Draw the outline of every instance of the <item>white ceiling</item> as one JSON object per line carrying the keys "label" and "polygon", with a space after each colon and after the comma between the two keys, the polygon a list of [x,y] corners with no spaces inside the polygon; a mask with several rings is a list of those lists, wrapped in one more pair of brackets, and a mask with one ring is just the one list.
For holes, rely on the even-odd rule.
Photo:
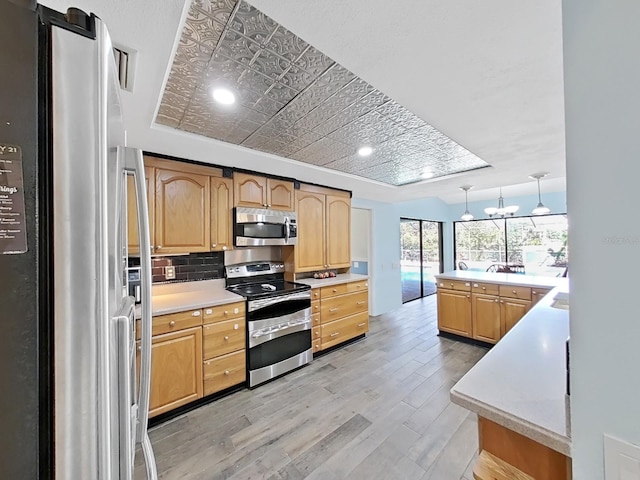
{"label": "white ceiling", "polygon": [[561,15],[561,0],[539,0],[478,2],[474,0],[406,0],[402,3],[377,0],[249,0],[250,3],[494,167],[398,188],[350,176],[152,124],[186,10],[184,0],[101,1],[97,0],[46,0],[42,3],[64,12],[69,5],[93,12],[106,22],[114,42],[138,51],[134,93],[123,92],[123,106],[130,144],[151,151],[223,165],[252,169],[352,190],[356,197],[389,202],[436,196],[450,204],[465,200],[459,185],[474,184],[474,199],[493,198],[499,185],[510,186],[504,196],[534,193],[537,185],[527,175],[544,170],[552,173],[542,183],[544,191],[563,191],[565,182]]}

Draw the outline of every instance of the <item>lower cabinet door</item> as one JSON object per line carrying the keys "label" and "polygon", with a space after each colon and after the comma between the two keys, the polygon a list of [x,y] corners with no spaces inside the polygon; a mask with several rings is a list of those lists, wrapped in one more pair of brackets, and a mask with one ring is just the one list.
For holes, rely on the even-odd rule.
{"label": "lower cabinet door", "polygon": [[242,383],[246,380],[246,360],[245,349],[217,357],[204,362],[204,394],[209,395],[235,385]]}
{"label": "lower cabinet door", "polygon": [[202,327],[197,327],[153,337],[152,342],[151,383],[149,414],[150,417],[163,413],[203,397],[202,368]]}
{"label": "lower cabinet door", "polygon": [[363,312],[338,320],[323,324],[321,327],[321,348],[326,349],[350,339],[365,333],[369,331],[369,317],[368,312]]}
{"label": "lower cabinet door", "polygon": [[490,343],[495,343],[500,339],[501,333],[500,308],[499,297],[494,295],[474,294],[472,296],[473,328],[473,338],[479,340]]}
{"label": "lower cabinet door", "polygon": [[502,298],[500,302],[501,309],[502,337],[527,313],[531,306],[531,301],[525,300]]}
{"label": "lower cabinet door", "polygon": [[438,324],[438,329],[447,332],[467,337],[472,337],[471,295],[469,292],[462,292],[445,289],[438,289],[437,296]]}

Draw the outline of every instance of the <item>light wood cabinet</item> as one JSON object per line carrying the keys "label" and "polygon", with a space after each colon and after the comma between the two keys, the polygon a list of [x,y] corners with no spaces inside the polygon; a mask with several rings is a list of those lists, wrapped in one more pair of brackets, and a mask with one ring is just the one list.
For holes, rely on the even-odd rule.
{"label": "light wood cabinet", "polygon": [[[127,178],[127,222],[128,232],[127,236],[128,242],[128,251],[129,255],[137,255],[140,253],[139,246],[138,223],[135,182],[133,176],[129,175]],[[145,167],[145,183],[146,187],[150,233],[151,246],[153,254],[153,247],[155,244],[154,229],[155,197],[155,176],[153,167]]]}
{"label": "light wood cabinet", "polygon": [[549,293],[550,289],[542,288],[532,288],[531,293],[531,298],[532,302],[531,305],[532,307],[537,303],[548,293]]}
{"label": "light wood cabinet", "polygon": [[209,395],[239,384],[246,380],[246,335],[245,302],[237,302],[230,304],[220,305],[203,309],[204,316],[203,335],[203,372],[204,395]]}
{"label": "light wood cabinet", "polygon": [[233,196],[233,180],[229,178],[215,177],[210,177],[210,199],[211,203],[210,208],[211,215],[210,226],[210,247],[211,251],[221,251],[233,249],[232,220]]}
{"label": "light wood cabinet", "polygon": [[362,281],[360,282],[350,282],[317,288],[312,291],[312,321],[313,325],[312,342],[314,353],[327,349],[368,332],[369,328],[368,301],[368,282]]}
{"label": "light wood cabinet", "polygon": [[156,202],[155,225],[155,253],[166,254],[200,252],[210,251],[210,193],[209,176],[198,174],[157,168],[155,174]]}
{"label": "light wood cabinet", "polygon": [[531,300],[523,300],[501,297],[500,302],[502,330],[501,335],[503,336],[528,312],[531,306]]}
{"label": "light wood cabinet", "polygon": [[152,417],[171,410],[203,397],[202,368],[202,327],[196,327],[152,337],[151,387],[150,396],[149,416]]}
{"label": "light wood cabinet", "polygon": [[294,187],[293,182],[254,175],[242,173],[234,173],[234,205],[238,206],[256,208],[270,208],[278,210],[294,211]]}
{"label": "light wood cabinet", "polygon": [[470,287],[468,292],[439,288],[437,294],[438,326],[439,330],[450,333],[466,337],[472,337],[472,317],[471,298]]}
{"label": "light wood cabinet", "polygon": [[294,272],[305,272],[329,269],[350,268],[350,228],[351,199],[346,192],[336,192],[324,188],[305,185],[296,191],[296,211],[298,215],[298,242],[295,248]]}
{"label": "light wood cabinet", "polygon": [[350,220],[351,206],[351,198],[344,196],[339,196],[327,195],[326,200],[326,268],[348,268],[351,264],[350,250],[351,242],[350,238],[351,224]]}
{"label": "light wood cabinet", "polygon": [[473,338],[490,343],[495,343],[501,338],[501,312],[500,308],[499,297],[495,295],[488,295],[472,293],[472,312],[473,324],[472,326]]}
{"label": "light wood cabinet", "polygon": [[[144,155],[151,244],[151,254],[186,254],[196,252],[231,250],[233,244],[232,229],[233,179],[222,177],[222,169],[203,166]],[[139,255],[136,202],[133,178],[129,176],[127,180],[128,244],[129,255]]]}

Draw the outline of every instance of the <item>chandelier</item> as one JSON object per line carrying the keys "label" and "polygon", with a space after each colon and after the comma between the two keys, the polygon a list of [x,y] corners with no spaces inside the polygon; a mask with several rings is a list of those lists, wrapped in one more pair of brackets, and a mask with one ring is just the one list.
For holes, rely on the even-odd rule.
{"label": "chandelier", "polygon": [[498,207],[488,207],[483,210],[490,217],[499,216],[503,218],[508,215],[512,216],[519,210],[519,206],[515,205],[508,206],[504,207],[504,200],[502,195],[501,186],[498,201]]}

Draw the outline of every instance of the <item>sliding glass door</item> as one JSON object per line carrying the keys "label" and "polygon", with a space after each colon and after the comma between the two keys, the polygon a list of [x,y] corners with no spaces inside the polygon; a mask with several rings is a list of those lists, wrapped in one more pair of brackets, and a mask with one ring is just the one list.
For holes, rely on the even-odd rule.
{"label": "sliding glass door", "polygon": [[434,275],[442,272],[442,233],[441,222],[401,218],[400,226],[401,248],[401,274],[403,303],[430,295],[436,292]]}

